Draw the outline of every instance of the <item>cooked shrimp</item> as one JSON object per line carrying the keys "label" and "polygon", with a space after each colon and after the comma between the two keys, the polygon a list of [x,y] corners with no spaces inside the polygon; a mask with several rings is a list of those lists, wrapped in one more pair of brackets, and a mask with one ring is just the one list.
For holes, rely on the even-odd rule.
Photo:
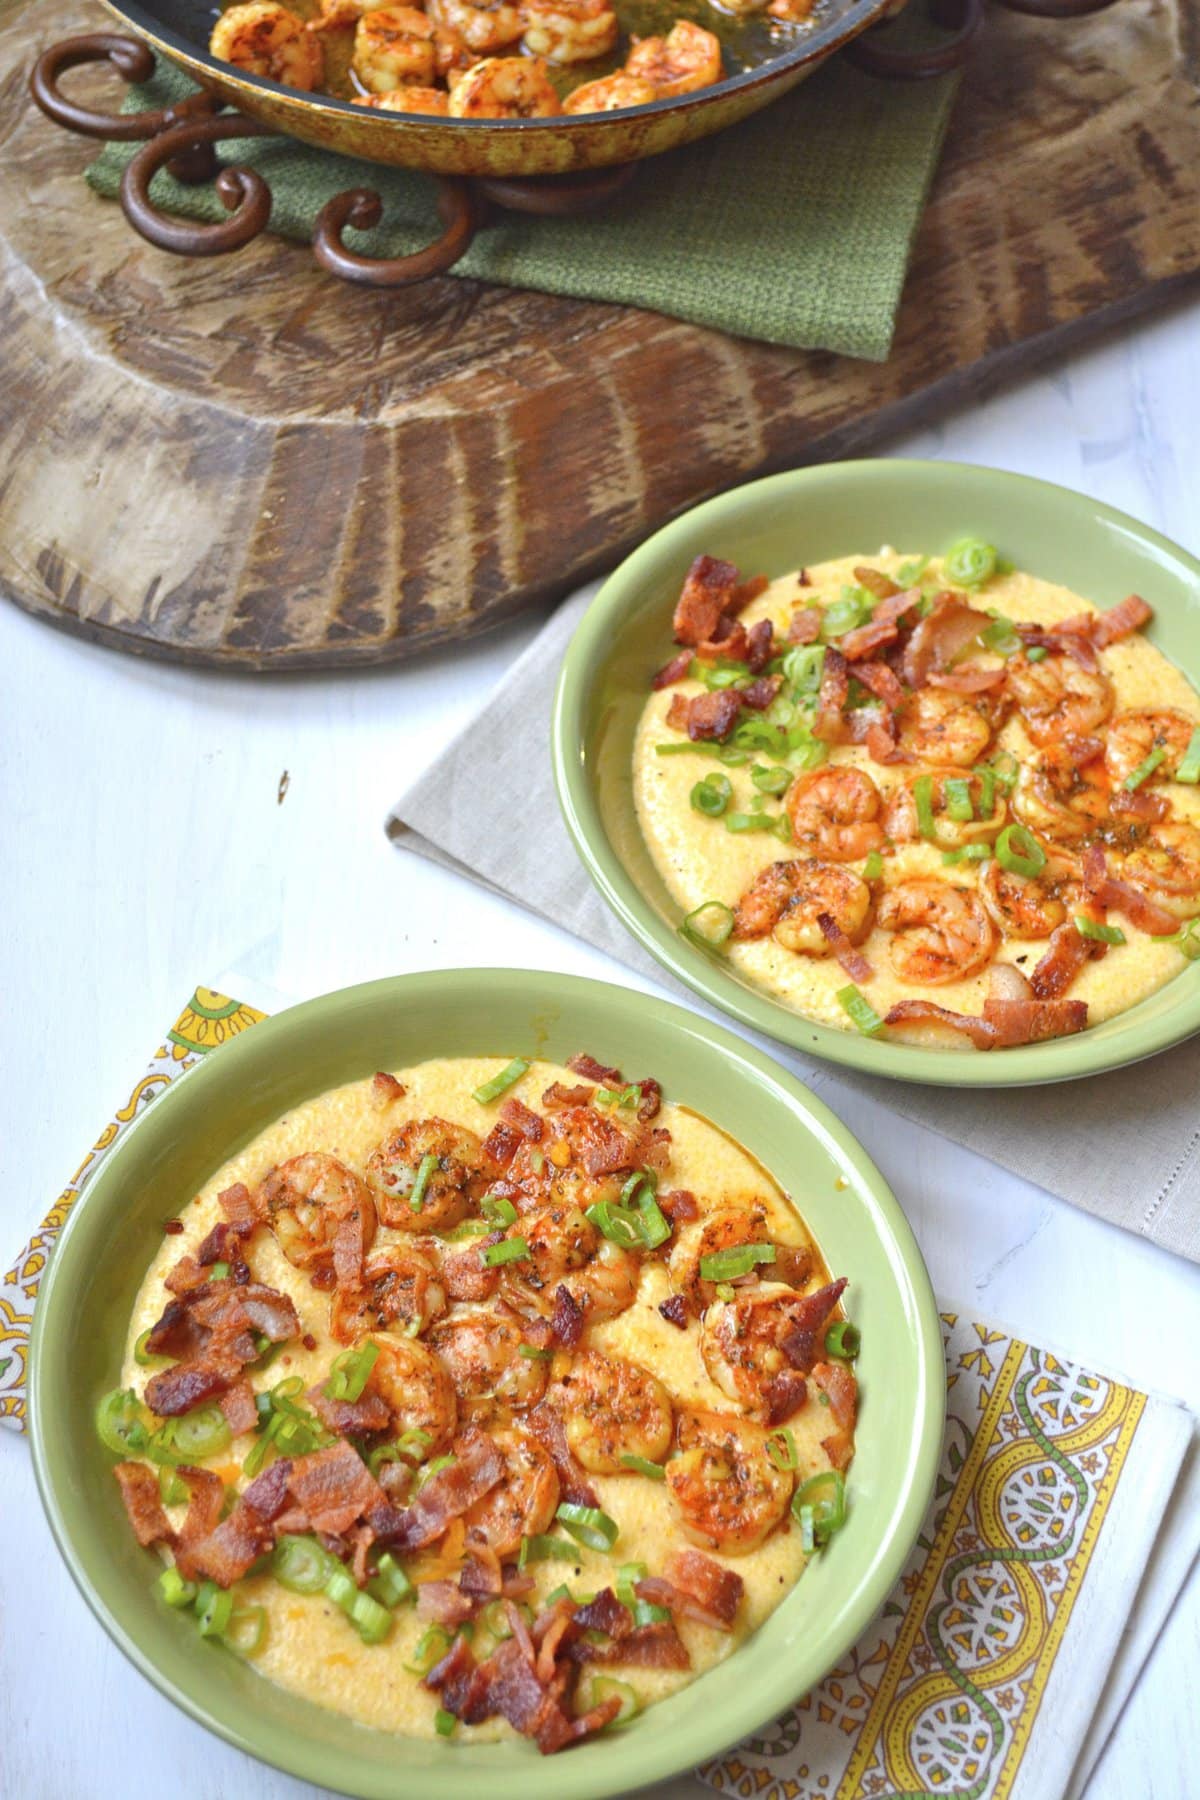
{"label": "cooked shrimp", "polygon": [[861,942],[870,924],[871,890],[860,877],[839,866],[812,859],[774,863],[761,871],[748,891],[739,899],[735,910],[734,937],[743,940],[760,937],[772,930],[777,941],[790,951],[818,956],[831,955],[833,947],[817,922],[820,915],[829,915],[851,943]]}
{"label": "cooked shrimp", "polygon": [[585,84],[574,90],[564,104],[564,113],[577,114],[614,110],[646,104],[659,97],[649,82],[624,72],[617,73]]}
{"label": "cooked shrimp", "polygon": [[379,1352],[368,1377],[365,1391],[380,1396],[392,1414],[392,1428],[397,1437],[408,1431],[422,1431],[428,1438],[427,1455],[435,1455],[454,1435],[457,1424],[457,1405],[453,1380],[437,1356],[421,1341],[388,1333],[372,1332],[369,1339]]}
{"label": "cooked shrimp", "polygon": [[552,116],[560,112],[558,95],[546,75],[541,59],[517,57],[487,57],[456,78],[450,92],[449,113],[455,117],[523,118]]}
{"label": "cooked shrimp", "polygon": [[285,1257],[296,1267],[325,1274],[333,1268],[333,1240],[341,1223],[361,1216],[364,1245],[371,1245],[377,1226],[376,1208],[367,1184],[337,1159],[322,1152],[307,1152],[291,1158],[274,1169],[261,1183],[256,1196],[257,1208],[274,1234]]}
{"label": "cooked shrimp", "polygon": [[481,1308],[459,1308],[452,1317],[437,1324],[429,1336],[430,1345],[449,1370],[461,1398],[496,1399],[516,1408],[534,1405],[542,1398],[547,1382],[547,1362],[520,1353],[526,1337],[518,1321],[504,1313]]}
{"label": "cooked shrimp", "polygon": [[1032,763],[1023,763],[1012,799],[1013,812],[1030,828],[1056,842],[1071,845],[1100,831],[1108,817],[1112,787],[1102,763],[1094,759],[1080,766],[1067,756],[1057,756],[1048,751]]}
{"label": "cooked shrimp", "polygon": [[435,74],[434,23],[412,6],[396,5],[368,12],[359,19],[355,30],[351,69],[365,88],[376,94],[388,94],[408,83],[419,86],[431,86]]}
{"label": "cooked shrimp", "polygon": [[625,65],[626,74],[648,81],[660,98],[683,94],[720,81],[723,73],[720,43],[714,34],[686,19],[678,19],[667,36],[635,39]]}
{"label": "cooked shrimp", "polygon": [[1181,917],[1190,917],[1200,910],[1200,828],[1188,822],[1170,820],[1151,825],[1147,837],[1124,857],[1121,874],[1133,883],[1152,889],[1165,908]]}
{"label": "cooked shrimp", "polygon": [[608,55],[615,48],[618,32],[617,18],[608,0],[523,0],[525,27],[523,46],[525,50],[560,65],[589,60]]}
{"label": "cooked shrimp", "polygon": [[227,9],[217,20],[210,37],[210,51],[216,57],[246,71],[301,89],[316,89],[324,75],[324,59],[320,41],[297,16],[272,0],[250,0]]}
{"label": "cooked shrimp", "polygon": [[443,116],[448,112],[448,94],[442,90],[420,86],[409,86],[387,93],[355,97],[354,104],[385,110]]}
{"label": "cooked shrimp", "polygon": [[974,892],[935,878],[905,880],[886,890],[878,908],[879,927],[894,934],[889,953],[895,973],[903,980],[921,985],[935,985],[960,980],[978,971],[988,962],[995,948],[995,932],[983,904]]}
{"label": "cooked shrimp", "polygon": [[1056,654],[1032,664],[1023,656],[1011,660],[1006,685],[1017,705],[1030,738],[1039,745],[1051,744],[1068,733],[1084,737],[1111,716],[1114,702],[1113,688],[1106,674],[1086,669],[1066,654]]}
{"label": "cooked shrimp", "polygon": [[[765,1208],[760,1201],[748,1197],[742,1204],[717,1211],[677,1235],[669,1257],[669,1267],[674,1287],[681,1292],[694,1312],[699,1313],[714,1300],[717,1283],[706,1279],[700,1273],[701,1260],[719,1251],[773,1242]],[[812,1273],[813,1260],[809,1250],[775,1244],[776,1259],[771,1273],[793,1285],[802,1285]]]}
{"label": "cooked shrimp", "polygon": [[574,1356],[565,1372],[556,1375],[548,1396],[565,1421],[567,1441],[579,1462],[593,1474],[614,1475],[632,1472],[622,1458],[631,1455],[656,1464],[664,1460],[672,1443],[673,1417],[671,1397],[656,1377],[634,1363],[586,1350]]}
{"label": "cooked shrimp", "polygon": [[496,1430],[491,1437],[504,1456],[505,1474],[496,1486],[464,1514],[468,1547],[471,1543],[487,1545],[500,1559],[517,1552],[523,1538],[546,1533],[555,1516],[559,1498],[559,1480],[552,1460],[539,1441],[517,1430]]}
{"label": "cooked shrimp", "polygon": [[[1006,802],[999,783],[994,783],[991,812],[983,815],[984,782],[978,775],[965,773],[962,767],[924,769],[908,775],[888,796],[883,815],[884,830],[889,838],[901,842],[917,841],[922,835],[916,793],[917,783],[928,779],[931,812],[935,822],[936,841],[949,848],[984,839],[992,839],[1005,822]],[[965,820],[949,817],[947,806],[959,798],[964,782],[973,817]],[[959,788],[947,790],[947,782],[959,783]]]}
{"label": "cooked shrimp", "polygon": [[[768,1391],[775,1379],[795,1369],[782,1347],[783,1340],[796,1328],[809,1333],[813,1328],[808,1297],[777,1281],[758,1281],[733,1292],[733,1298],[715,1300],[705,1311],[701,1326],[701,1354],[710,1377],[729,1399],[751,1411],[764,1407],[770,1399]],[[825,1311],[832,1311],[832,1300]]]}
{"label": "cooked shrimp", "polygon": [[309,32],[352,26],[365,14],[375,9],[375,0],[320,0],[320,18],[308,21]]}
{"label": "cooked shrimp", "polygon": [[425,1330],[433,1320],[446,1310],[446,1294],[433,1260],[416,1249],[403,1244],[377,1249],[365,1262],[361,1287],[346,1292],[340,1289],[331,1296],[330,1333],[340,1342],[348,1345],[366,1333],[396,1324],[407,1328],[415,1336]]}
{"label": "cooked shrimp", "polygon": [[793,1478],[790,1472],[776,1468],[766,1453],[767,1430],[745,1418],[690,1408],[679,1415],[677,1434],[680,1453],[665,1466],[666,1484],[677,1509],[683,1531],[696,1545],[728,1555],[746,1554],[756,1548],[785,1515],[792,1496]]}
{"label": "cooked shrimp", "polygon": [[[766,9],[769,17],[789,23],[808,23],[817,0],[772,0]],[[723,0],[724,4],[728,5],[728,0]]]}
{"label": "cooked shrimp", "polygon": [[980,760],[990,744],[998,715],[985,699],[970,699],[942,689],[925,687],[908,694],[897,710],[901,748],[925,760],[958,768],[969,767]]}
{"label": "cooked shrimp", "polygon": [[996,859],[989,859],[983,866],[979,880],[979,892],[991,917],[1006,938],[1041,940],[1048,937],[1066,919],[1068,904],[1074,904],[1077,890],[1078,872],[1074,865],[1060,856],[1051,855],[1037,877],[1027,877],[1004,869]]}
{"label": "cooked shrimp", "polygon": [[436,24],[453,31],[470,52],[479,57],[493,57],[518,42],[524,29],[520,7],[502,0],[492,6],[471,4],[471,0],[428,0],[429,15]]}
{"label": "cooked shrimp", "polygon": [[[380,1216],[387,1226],[413,1232],[445,1231],[461,1221],[486,1183],[480,1139],[470,1130],[437,1117],[409,1122],[388,1135],[367,1158],[367,1173],[378,1191]],[[411,1202],[424,1168],[426,1178],[416,1206]]]}
{"label": "cooked shrimp", "polygon": [[797,776],[786,794],[785,804],[795,843],[811,856],[837,862],[860,860],[883,842],[884,833],[880,821],[881,797],[875,784],[866,772],[848,765],[826,766]]}
{"label": "cooked shrimp", "polygon": [[1106,768],[1114,783],[1121,783],[1138,768],[1157,750],[1163,750],[1163,758],[1145,780],[1167,780],[1174,775],[1196,729],[1195,722],[1175,709],[1126,711],[1113,718],[1106,733],[1105,756]]}
{"label": "cooked shrimp", "polygon": [[504,1266],[501,1287],[510,1304],[526,1316],[551,1316],[558,1288],[563,1286],[591,1320],[620,1313],[636,1298],[640,1269],[636,1257],[601,1235],[576,1204],[557,1200],[537,1214],[520,1219],[508,1235],[525,1239],[527,1257]]}

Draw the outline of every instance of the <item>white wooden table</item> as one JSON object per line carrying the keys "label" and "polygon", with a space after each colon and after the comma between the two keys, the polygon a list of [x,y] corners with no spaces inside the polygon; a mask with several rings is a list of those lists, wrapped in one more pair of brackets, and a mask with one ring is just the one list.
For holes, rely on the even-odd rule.
{"label": "white wooden table", "polygon": [[[13,1252],[68,1176],[193,985],[237,970],[296,999],[386,973],[453,965],[519,964],[634,981],[557,930],[388,845],[381,821],[409,773],[435,756],[530,638],[533,621],[407,670],[252,681],[142,663],[81,644],[0,606],[3,725],[0,732],[0,859],[5,889],[0,960],[5,1077],[0,1094],[0,1255]],[[908,1209],[940,1292],[1146,1383],[1200,1400],[1200,1270],[1101,1224],[920,1129],[844,1108]],[[160,1800],[255,1795],[294,1800],[317,1791],[250,1762],[202,1732],[136,1676],[91,1617],[54,1552],[35,1493],[27,1445],[0,1430],[0,1793],[12,1800]],[[891,450],[997,465],[1076,485],[1200,549],[1200,302],[1191,302]],[[1195,1792],[1195,1694],[1200,1668],[1200,1576],[1194,1573],[1095,1774],[1089,1800],[1176,1800]]]}

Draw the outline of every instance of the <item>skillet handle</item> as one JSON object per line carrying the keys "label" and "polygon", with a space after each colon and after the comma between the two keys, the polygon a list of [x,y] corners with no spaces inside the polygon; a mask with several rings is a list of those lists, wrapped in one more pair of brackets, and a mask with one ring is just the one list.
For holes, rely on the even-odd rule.
{"label": "skillet handle", "polygon": [[971,44],[982,23],[984,0],[935,0],[930,9],[936,23],[949,29],[953,34],[928,49],[902,50],[884,47],[877,39],[886,35],[890,19],[853,40],[842,53],[847,61],[867,73],[883,79],[908,81],[929,79],[959,68],[964,64]]}
{"label": "skillet handle", "polygon": [[59,89],[59,79],[68,69],[89,64],[107,62],[130,84],[148,81],[155,69],[155,58],[148,46],[136,38],[110,33],[94,33],[70,37],[50,47],[37,59],[30,76],[30,92],[39,109],[56,124],[81,135],[113,141],[135,141],[152,137],[169,122],[169,109],[127,114],[95,112],[68,99]]}
{"label": "skillet handle", "polygon": [[198,257],[222,254],[241,248],[263,232],[270,219],[272,198],[269,186],[256,170],[224,166],[216,177],[216,188],[231,217],[220,224],[203,224],[174,217],[155,206],[149,191],[154,175],[166,164],[176,176],[195,182],[211,179],[216,167],[214,144],[223,140],[275,135],[268,126],[237,113],[187,119],[173,123],[134,154],[121,179],[120,200],[124,213],[139,234],[158,247],[182,255]]}
{"label": "skillet handle", "polygon": [[382,201],[373,189],[356,189],[334,196],[322,209],[314,225],[313,254],[323,267],[346,281],[381,288],[411,286],[444,272],[464,255],[482,222],[482,208],[469,183],[456,177],[438,177],[437,208],[445,230],[441,236],[419,251],[397,258],[374,258],[357,254],[345,245],[342,234],[347,227],[368,231],[378,224],[382,215]]}

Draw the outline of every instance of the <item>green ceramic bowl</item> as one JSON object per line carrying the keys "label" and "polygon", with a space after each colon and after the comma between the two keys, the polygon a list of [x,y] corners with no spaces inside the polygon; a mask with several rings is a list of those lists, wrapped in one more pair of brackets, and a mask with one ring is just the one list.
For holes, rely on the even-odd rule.
{"label": "green ceramic bowl", "polygon": [[728,492],[698,507],[650,538],[611,575],[581,621],[563,663],[551,728],[555,776],[566,825],[597,888],[617,916],[658,961],[713,1006],[789,1046],[871,1074],[950,1086],[1002,1087],[1060,1081],[1114,1069],[1163,1050],[1200,1030],[1200,963],[1130,1010],[1071,1039],[983,1054],[921,1047],[812,1024],[743,978],[723,960],[678,936],[679,910],[656,870],[635,818],[631,767],[633,742],[652,674],[670,655],[670,612],[690,562],[700,552],[727,558],[748,574],[779,576],[797,567],[891,543],[908,552],[939,551],[968,533],[994,543],[1022,569],[1069,587],[1105,606],[1137,590],[1157,609],[1148,636],[1200,689],[1200,561],[1132,518],[1072,491],[1030,478],[961,464],[894,459],[834,464],[777,475]]}
{"label": "green ceramic bowl", "polygon": [[[685,1770],[769,1722],[821,1678],[859,1638],[901,1574],[930,1497],[941,1441],[946,1381],[935,1304],[917,1245],[896,1201],[852,1137],[802,1085],[728,1033],[688,1013],[628,990],[558,975],[500,970],[418,974],[357,987],[298,1006],[242,1034],[174,1082],[104,1161],[71,1214],[43,1283],[33,1326],[31,1411],[36,1477],[55,1538],[84,1596],[120,1648],[163,1693],[230,1743],[289,1772],[350,1795],[396,1800],[575,1800],[619,1794]],[[162,1221],[222,1163],[288,1108],[339,1083],[436,1056],[524,1053],[562,1060],[582,1049],[636,1073],[653,1070],[669,1091],[743,1141],[796,1197],[832,1268],[851,1277],[847,1310],[862,1329],[860,1446],[848,1480],[848,1522],[769,1621],[734,1657],[634,1724],[555,1758],[543,1759],[525,1741],[482,1747],[396,1738],[348,1723],[276,1688],[231,1654],[199,1639],[191,1621],[161,1604],[154,1591],[157,1560],[132,1539],[92,1416],[98,1399],[118,1382],[126,1320],[147,1265],[161,1239]]]}

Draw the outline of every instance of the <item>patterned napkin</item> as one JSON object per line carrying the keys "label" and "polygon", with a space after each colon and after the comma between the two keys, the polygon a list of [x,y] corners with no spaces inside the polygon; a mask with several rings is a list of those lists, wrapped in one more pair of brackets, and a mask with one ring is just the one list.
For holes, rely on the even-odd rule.
{"label": "patterned napkin", "polygon": [[[756,1800],[914,1800],[944,1795],[956,1800],[1053,1800],[1080,1793],[1200,1547],[1200,1482],[1191,1415],[1175,1401],[1144,1393],[956,1312],[942,1313],[948,1384],[948,1425],[934,1499],[899,1585],[859,1644],[825,1681],[766,1731],[696,1772],[716,1792]],[[265,1015],[208,988],[198,988],[150,1063],[0,1286],[0,1421],[24,1431],[26,1356],[32,1306],[52,1243],[85,1183],[115,1141],[175,1076]]]}

